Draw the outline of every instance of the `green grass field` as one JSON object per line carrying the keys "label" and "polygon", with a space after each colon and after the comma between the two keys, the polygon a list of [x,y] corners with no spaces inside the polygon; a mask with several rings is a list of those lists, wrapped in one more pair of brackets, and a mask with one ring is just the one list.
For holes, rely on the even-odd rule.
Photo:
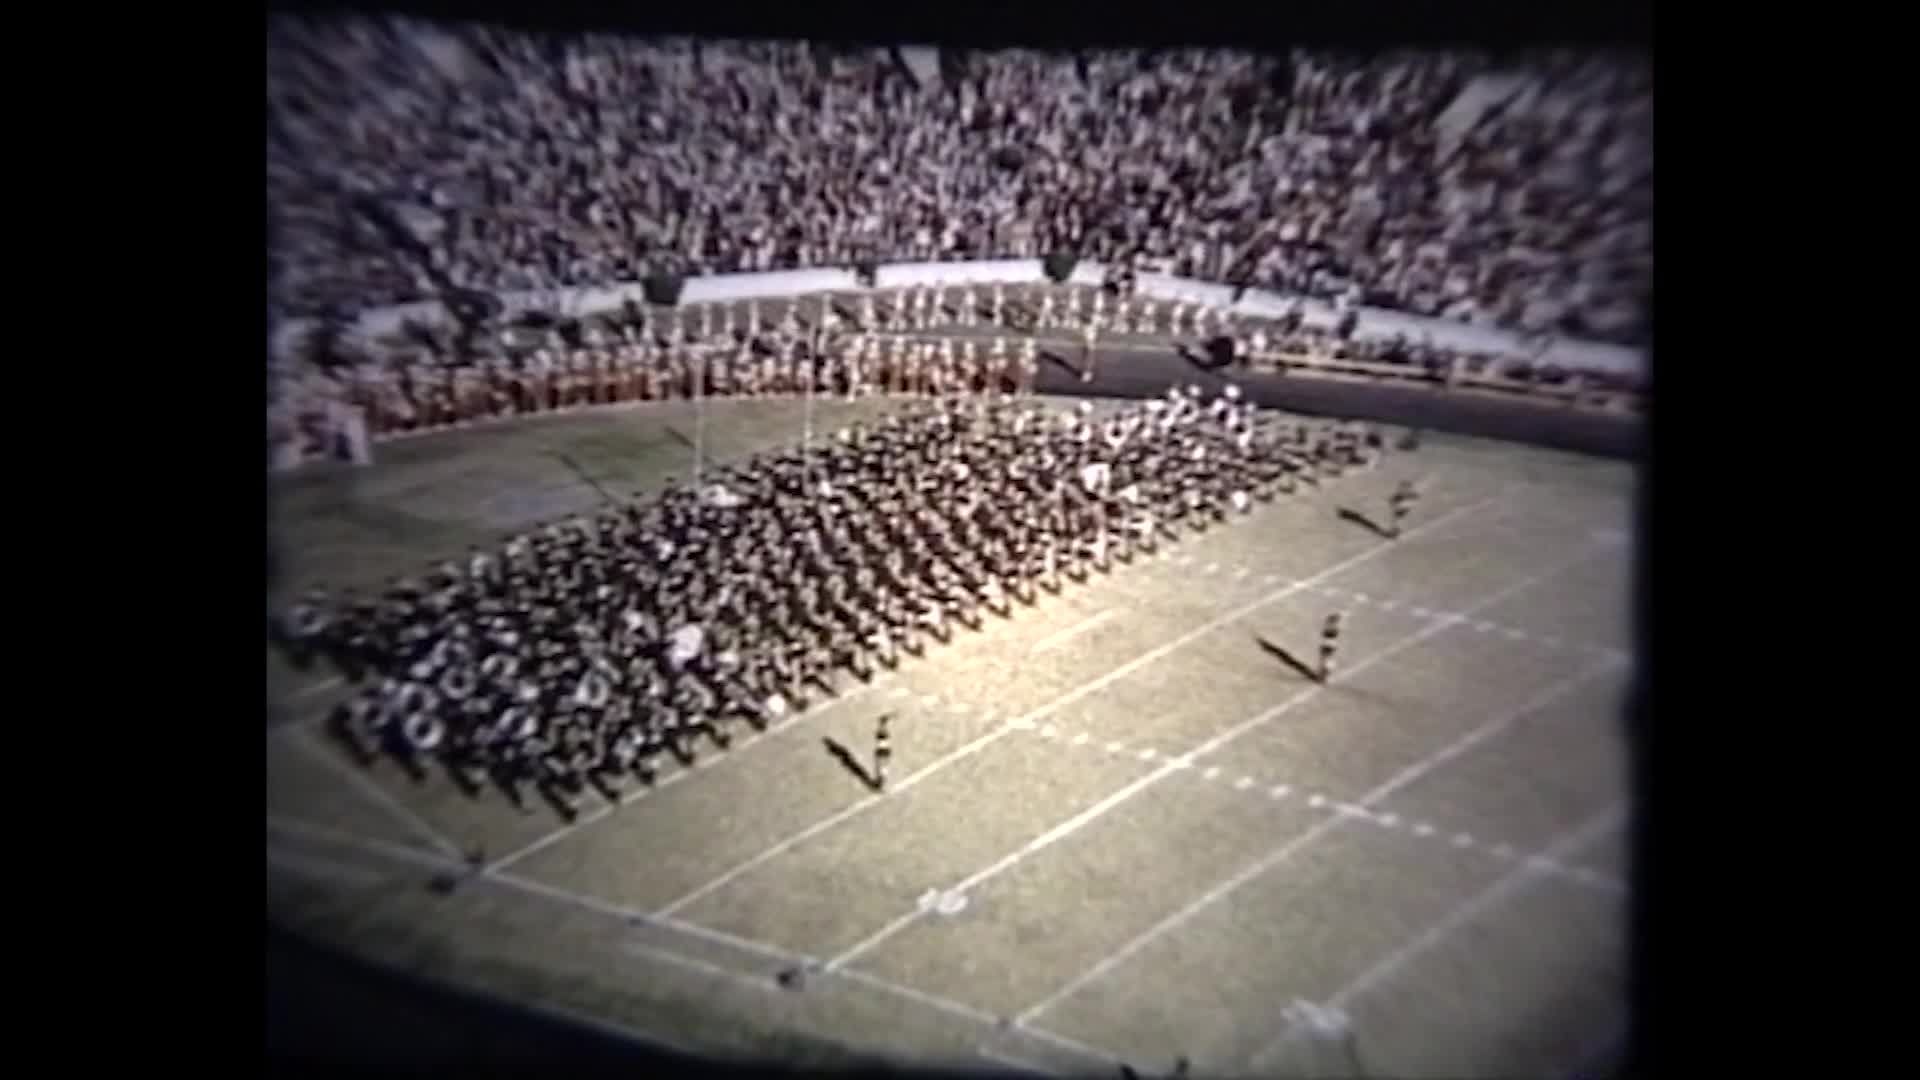
{"label": "green grass field", "polygon": [[[316,720],[346,690],[323,672],[296,673],[268,651],[268,880],[271,914],[309,937],[433,978],[592,1016],[658,1040],[718,1055],[832,1065],[870,1059],[1067,1074],[1164,1069],[1184,1055],[1200,1075],[1561,1076],[1589,1058],[1623,1019],[1628,796],[1619,710],[1628,673],[1632,466],[1468,439],[1429,436],[1424,448],[1193,538],[974,634],[663,780],[652,792],[565,823],[541,806],[522,813],[494,792],[472,801],[441,776],[416,785],[390,765],[363,772],[318,736]],[[285,591],[312,581],[371,584],[530,524],[691,472],[694,407],[679,402],[540,419],[388,443],[371,469],[324,466],[277,479],[274,518]],[[712,457],[731,458],[799,439],[801,406],[770,401],[708,404],[702,438]],[[825,737],[864,751],[879,713],[896,715],[894,786],[874,797],[827,754]],[[1349,615],[1341,678],[1323,688],[1262,649],[1261,640],[1308,659],[1321,618],[1336,607]],[[1390,544],[1338,517],[1342,507],[1378,515],[1397,480],[1421,476],[1428,492],[1408,536]],[[1350,1019],[1351,1039],[1320,1036],[1302,1019],[1301,1002],[1334,1007]],[[488,869],[446,895],[428,882],[478,848]],[[818,402],[818,432],[890,405]],[[774,981],[794,965],[810,972],[800,990]]]}

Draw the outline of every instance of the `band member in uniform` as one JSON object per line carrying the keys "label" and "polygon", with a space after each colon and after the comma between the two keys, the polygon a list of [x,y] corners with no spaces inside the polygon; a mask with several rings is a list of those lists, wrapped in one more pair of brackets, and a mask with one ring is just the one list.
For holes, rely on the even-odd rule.
{"label": "band member in uniform", "polygon": [[1343,613],[1336,611],[1327,616],[1322,627],[1319,654],[1319,680],[1324,683],[1330,681],[1333,671],[1344,618]]}
{"label": "band member in uniform", "polygon": [[1390,498],[1391,518],[1391,535],[1397,539],[1401,534],[1404,522],[1412,513],[1418,501],[1419,493],[1415,484],[1410,480],[1403,480],[1397,487]]}

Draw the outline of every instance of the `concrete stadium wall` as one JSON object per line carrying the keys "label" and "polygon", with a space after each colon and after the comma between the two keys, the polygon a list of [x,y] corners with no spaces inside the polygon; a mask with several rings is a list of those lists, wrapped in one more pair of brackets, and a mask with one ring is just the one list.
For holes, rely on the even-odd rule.
{"label": "concrete stadium wall", "polygon": [[[1643,375],[1650,371],[1646,351],[1621,346],[1556,339],[1543,351],[1519,333],[1361,306],[1355,335],[1373,340],[1399,334],[1445,347],[1532,358],[1569,369]],[[1236,302],[1231,286],[1144,272],[1137,279],[1139,293],[1159,299],[1193,301],[1254,317],[1278,318],[1298,303],[1308,324],[1331,327],[1338,315],[1329,304],[1251,288]],[[824,291],[852,291],[859,287],[852,270],[825,269],[714,275],[687,278],[681,303],[705,303],[781,297]],[[933,285],[1040,284],[1046,281],[1039,258],[886,264],[876,270],[876,287],[886,289]],[[614,310],[627,301],[645,302],[641,283],[603,287],[498,294],[509,314],[535,308],[575,316]],[[409,320],[438,323],[447,317],[438,301],[374,310],[363,314],[355,330],[368,337],[390,334]],[[1078,285],[1097,286],[1104,280],[1105,266],[1082,260],[1069,280]],[[303,321],[284,323],[275,334],[276,356],[300,331]]]}

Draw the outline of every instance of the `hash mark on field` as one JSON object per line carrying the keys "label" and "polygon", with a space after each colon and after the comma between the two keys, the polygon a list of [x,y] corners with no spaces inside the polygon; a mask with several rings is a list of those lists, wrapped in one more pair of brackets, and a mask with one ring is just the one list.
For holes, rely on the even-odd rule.
{"label": "hash mark on field", "polygon": [[1040,726],[1039,733],[1043,738],[1052,739],[1056,737],[1059,733],[1057,727],[1051,723],[1047,723]]}
{"label": "hash mark on field", "polygon": [[1086,732],[1080,732],[1073,737],[1072,745],[1079,746],[1085,746],[1090,740],[1090,735]]}
{"label": "hash mark on field", "polygon": [[1504,859],[1510,858],[1514,856],[1515,852],[1511,845],[1506,843],[1501,843],[1494,846],[1491,851],[1495,856]]}
{"label": "hash mark on field", "polygon": [[1425,822],[1420,822],[1413,826],[1413,831],[1417,836],[1424,837],[1429,837],[1434,836],[1437,830],[1432,824]]}
{"label": "hash mark on field", "polygon": [[1284,784],[1279,784],[1272,787],[1269,792],[1270,797],[1277,799],[1285,797],[1291,790],[1289,786]]}
{"label": "hash mark on field", "polygon": [[1105,748],[1107,752],[1116,754],[1125,749],[1124,744],[1117,740],[1108,742]]}
{"label": "hash mark on field", "polygon": [[1321,795],[1316,793],[1309,797],[1308,803],[1310,807],[1317,809],[1323,808],[1326,804],[1327,800]]}
{"label": "hash mark on field", "polygon": [[1151,761],[1158,753],[1153,747],[1143,747],[1138,752],[1137,757],[1143,761]]}
{"label": "hash mark on field", "polygon": [[1454,835],[1452,842],[1455,847],[1464,848],[1472,846],[1474,842],[1473,838],[1469,833],[1461,832]]}
{"label": "hash mark on field", "polygon": [[1220,774],[1222,770],[1219,766],[1211,766],[1204,770],[1202,774],[1204,778],[1209,781],[1215,780]]}

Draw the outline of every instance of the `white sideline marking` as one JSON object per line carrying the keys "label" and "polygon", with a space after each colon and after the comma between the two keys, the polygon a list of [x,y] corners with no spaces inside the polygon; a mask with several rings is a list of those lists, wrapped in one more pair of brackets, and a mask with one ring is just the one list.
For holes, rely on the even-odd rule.
{"label": "white sideline marking", "polygon": [[[1303,581],[1288,586],[1208,620],[1187,633],[1162,644],[1026,714],[1025,720],[1048,715],[1110,684],[1200,638],[1294,592],[1394,548],[1380,546],[1351,557]],[[881,802],[880,796],[870,796],[791,835],[663,907],[659,914],[670,915],[701,899],[788,850]],[[948,765],[975,754],[1013,731],[1017,721],[1009,721],[903,778],[889,793],[896,796]],[[1503,500],[1504,494],[1483,499],[1440,516],[1420,528],[1429,530]]]}
{"label": "white sideline marking", "polygon": [[985,1047],[975,1048],[978,1056],[1019,1072],[1045,1076],[1060,1076],[1064,1074],[1013,1055],[1007,1054]]}
{"label": "white sideline marking", "polygon": [[[461,862],[427,852],[354,835],[335,829],[269,814],[266,820],[268,827],[390,857],[425,868],[444,870],[462,869]],[[687,1056],[698,1056],[695,1051],[685,1045],[633,1026],[566,1007],[531,1000],[507,1002],[505,998],[468,985],[467,990],[481,997],[588,1027],[624,1040],[657,1049],[664,1048]],[[516,884],[520,881],[507,874],[488,879],[499,884]],[[580,903],[584,898],[567,895],[568,902]]]}
{"label": "white sideline marking", "polygon": [[762,991],[776,991],[780,988],[770,980],[760,978],[692,957],[686,956],[640,942],[627,942],[622,945],[624,951],[648,957],[672,965],[718,977],[724,980],[745,984]]}
{"label": "white sideline marking", "polygon": [[[627,923],[638,923],[704,940],[823,974],[852,981],[997,1030],[1001,1024],[998,1017],[977,1008],[856,970],[826,971],[815,957],[670,917],[651,915],[515,875],[503,873],[489,876],[488,881],[608,915]],[[1041,1029],[1028,1029],[1029,1034],[1058,1043],[1099,1061],[1114,1060],[1112,1056],[1071,1042]]]}
{"label": "white sideline marking", "polygon": [[355,886],[366,887],[383,880],[383,875],[371,869],[314,855],[280,849],[269,846],[266,851],[266,860],[269,865],[299,876],[325,882],[339,882]]}
{"label": "white sideline marking", "polygon": [[1118,1065],[1122,1060],[1118,1055],[1058,1034],[1049,1030],[1032,1026],[1016,1020],[1012,1025],[1025,1034],[1080,1056],[1111,1066]]}
{"label": "white sideline marking", "polygon": [[[633,803],[690,773],[680,769],[649,788],[644,788],[616,803],[605,803],[591,812],[581,815],[576,821],[558,828],[488,864],[481,872],[494,874],[532,855],[578,830],[605,818],[621,807]],[[837,706],[853,700],[876,689],[878,682],[856,686],[834,699],[804,713],[794,713],[731,750],[708,760],[715,764],[733,759],[741,752],[768,741],[770,736],[777,734],[810,717],[816,717]]]}
{"label": "white sideline marking", "polygon": [[[1563,834],[1550,846],[1508,872],[1493,884],[1459,906],[1441,920],[1381,959],[1324,1003],[1329,1008],[1343,1009],[1399,970],[1415,957],[1441,943],[1455,930],[1530,881],[1541,872],[1534,858],[1556,866],[1558,859],[1616,825],[1625,815],[1624,804],[1616,804],[1578,827]],[[1249,1068],[1258,1069],[1276,1051],[1299,1032],[1299,1026],[1290,1025],[1249,1060]]]}
{"label": "white sideline marking", "polygon": [[[1069,835],[1178,770],[1169,763],[1131,783],[1032,840],[1019,849],[953,887],[954,891],[967,892],[1033,854]],[[1284,701],[1208,739],[1184,755],[1195,759],[1210,753],[1279,716],[1325,689],[1321,684],[1310,685]],[[827,970],[835,970],[924,917],[916,907],[827,962]],[[1507,596],[1530,587],[1589,557],[1584,548],[1568,559],[1487,595],[1468,610],[1489,607]],[[1445,630],[1451,623],[1431,623],[1363,659],[1348,669],[1348,677]],[[1240,787],[1251,787],[1252,779],[1243,777]]]}
{"label": "white sideline marking", "polygon": [[458,846],[416,813],[361,772],[347,763],[336,760],[325,748],[315,744],[303,729],[294,731],[291,737],[301,750],[342,776],[365,796],[442,852],[456,859],[462,854]]}
{"label": "white sideline marking", "polygon": [[269,813],[266,818],[268,828],[344,847],[371,852],[412,864],[440,868],[450,865],[449,859],[419,849],[360,836],[330,827],[306,822]]}
{"label": "white sideline marking", "polygon": [[1033,646],[1031,653],[1036,654],[1045,652],[1121,613],[1123,608],[1110,608],[1088,617],[1073,625],[1044,638]]}
{"label": "white sideline marking", "polygon": [[[1157,938],[1187,921],[1195,914],[1285,860],[1297,850],[1349,822],[1343,815],[1327,818],[1143,932],[1019,1016],[1017,1023],[1032,1019],[1093,980],[1100,977]],[[1609,668],[1596,667],[1562,680],[1518,708],[1490,720],[1420,762],[1408,767],[1362,797],[1358,804],[1366,807],[1378,802],[1524,716],[1540,708]]]}

